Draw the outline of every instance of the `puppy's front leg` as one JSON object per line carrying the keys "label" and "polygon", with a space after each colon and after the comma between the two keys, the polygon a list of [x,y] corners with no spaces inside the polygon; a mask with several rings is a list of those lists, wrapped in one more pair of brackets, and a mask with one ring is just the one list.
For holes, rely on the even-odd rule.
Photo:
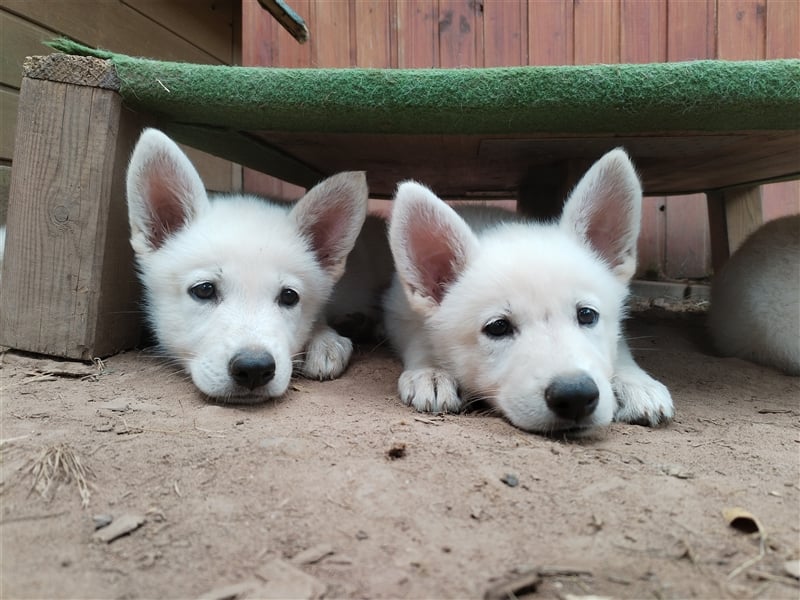
{"label": "puppy's front leg", "polygon": [[402,401],[422,412],[459,412],[461,405],[456,380],[446,371],[436,366],[423,317],[413,311],[398,279],[395,279],[384,300],[385,329],[395,349],[402,359],[404,370],[398,381],[398,392]]}
{"label": "puppy's front leg", "polygon": [[404,370],[398,381],[398,391],[401,399],[405,404],[410,405],[422,412],[445,412],[454,413],[459,411],[462,403],[458,393],[458,386],[456,380],[445,370],[432,366],[433,362],[430,357],[430,353],[424,340],[419,337],[414,337],[408,341],[407,345],[402,351]]}
{"label": "puppy's front leg", "polygon": [[619,421],[652,426],[664,424],[672,420],[674,411],[673,404],[669,390],[665,386],[648,375],[642,368],[637,365],[632,356],[625,340],[621,339],[618,344],[618,353],[613,382],[613,386],[618,403],[615,420]]}
{"label": "puppy's front leg", "polygon": [[302,369],[302,374],[307,378],[320,380],[333,379],[342,374],[348,365],[353,349],[351,340],[338,334],[333,329],[323,322],[318,322],[313,330],[305,352],[305,359]]}

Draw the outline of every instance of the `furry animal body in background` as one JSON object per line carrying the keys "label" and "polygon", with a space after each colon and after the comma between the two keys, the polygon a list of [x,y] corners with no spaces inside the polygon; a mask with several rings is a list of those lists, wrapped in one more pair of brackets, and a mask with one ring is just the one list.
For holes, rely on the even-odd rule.
{"label": "furry animal body in background", "polygon": [[769,221],[753,233],[732,256],[712,282],[712,295],[709,323],[714,345],[723,356],[734,356],[773,367],[792,375],[800,376],[800,214]]}

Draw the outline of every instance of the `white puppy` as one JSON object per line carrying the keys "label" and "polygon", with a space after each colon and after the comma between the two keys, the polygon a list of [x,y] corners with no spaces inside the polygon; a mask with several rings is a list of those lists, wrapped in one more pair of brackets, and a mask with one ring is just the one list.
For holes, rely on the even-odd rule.
{"label": "white puppy", "polygon": [[635,270],[641,206],[641,186],[628,156],[621,150],[613,150],[600,159],[581,180],[565,204],[560,222],[551,224],[527,223],[511,212],[473,207],[451,208],[426,187],[410,181],[400,185],[396,193],[390,225],[390,243],[398,274],[385,301],[385,325],[389,338],[402,357],[404,370],[399,380],[400,399],[421,411],[458,411],[474,399],[486,400],[512,423],[525,430],[544,432],[586,428],[608,424],[614,419],[656,426],[673,418],[673,406],[668,390],[636,366],[622,337],[621,326],[629,282]]}
{"label": "white puppy", "polygon": [[768,222],[751,235],[733,255],[713,281],[709,323],[715,346],[724,356],[734,356],[776,368],[792,375],[800,375],[800,214]]}
{"label": "white puppy", "polygon": [[128,170],[127,187],[131,240],[145,292],[146,316],[165,354],[181,362],[198,388],[212,398],[249,403],[285,393],[296,362],[306,377],[324,379],[339,376],[347,365],[352,351],[352,342],[334,332],[324,321],[325,307],[366,216],[368,193],[364,173],[340,173],[318,184],[293,206],[271,203],[259,198],[240,195],[208,197],[198,173],[178,146],[163,133],[150,128],[142,134],[134,150]]}

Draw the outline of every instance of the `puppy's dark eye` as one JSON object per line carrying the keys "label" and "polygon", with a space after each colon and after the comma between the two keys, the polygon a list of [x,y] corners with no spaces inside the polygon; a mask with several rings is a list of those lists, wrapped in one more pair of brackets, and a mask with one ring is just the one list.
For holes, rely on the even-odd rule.
{"label": "puppy's dark eye", "polygon": [[582,326],[591,327],[597,323],[599,319],[599,313],[595,310],[591,308],[587,307],[579,307],[577,310],[577,319],[578,323]]}
{"label": "puppy's dark eye", "polygon": [[205,281],[196,284],[189,289],[188,291],[191,296],[197,300],[202,301],[211,301],[217,299],[217,293],[216,286],[210,282]]}
{"label": "puppy's dark eye", "polygon": [[282,306],[287,307],[291,307],[295,305],[299,302],[299,297],[298,293],[294,290],[290,288],[283,288],[280,293],[278,297],[278,303]]}
{"label": "puppy's dark eye", "polygon": [[509,336],[513,334],[513,327],[510,321],[505,318],[498,318],[487,323],[483,328],[483,333],[492,338],[500,338]]}

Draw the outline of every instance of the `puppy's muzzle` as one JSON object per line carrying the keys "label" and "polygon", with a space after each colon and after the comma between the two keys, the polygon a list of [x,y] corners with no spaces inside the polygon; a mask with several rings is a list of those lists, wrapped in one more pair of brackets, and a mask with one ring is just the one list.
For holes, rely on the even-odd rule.
{"label": "puppy's muzzle", "polygon": [[546,404],[555,415],[567,421],[578,422],[592,414],[598,405],[599,395],[599,390],[593,379],[585,372],[557,377],[552,380],[545,391]]}
{"label": "puppy's muzzle", "polygon": [[239,385],[247,388],[251,390],[264,386],[272,380],[275,374],[276,366],[274,358],[269,352],[261,351],[246,350],[238,353],[233,357],[229,363],[228,369],[230,377]]}

